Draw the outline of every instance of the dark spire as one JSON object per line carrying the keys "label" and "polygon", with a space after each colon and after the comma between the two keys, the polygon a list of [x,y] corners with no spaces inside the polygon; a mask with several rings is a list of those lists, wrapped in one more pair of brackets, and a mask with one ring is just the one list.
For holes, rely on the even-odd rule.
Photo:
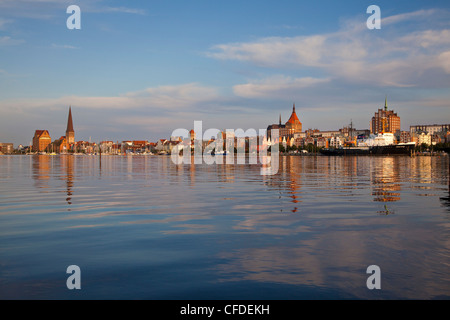
{"label": "dark spire", "polygon": [[293,105],[293,113],[295,113],[295,102]]}
{"label": "dark spire", "polygon": [[387,96],[386,94],[385,103],[385,110],[386,112],[388,108],[387,105]]}
{"label": "dark spire", "polygon": [[74,132],[72,119],[71,108],[70,106],[69,108],[69,113],[67,127],[66,132]]}
{"label": "dark spire", "polygon": [[281,125],[281,115],[280,113],[279,120],[279,125]]}

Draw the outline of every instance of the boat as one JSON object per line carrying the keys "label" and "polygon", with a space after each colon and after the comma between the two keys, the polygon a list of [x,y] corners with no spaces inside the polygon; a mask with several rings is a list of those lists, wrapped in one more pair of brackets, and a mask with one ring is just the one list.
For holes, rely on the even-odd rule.
{"label": "boat", "polygon": [[342,147],[340,148],[329,148],[321,149],[320,152],[321,154],[331,156],[352,155],[366,155],[370,154],[369,148],[367,147]]}
{"label": "boat", "polygon": [[325,155],[380,155],[403,154],[407,155],[411,154],[415,146],[415,142],[402,143],[396,144],[394,135],[391,133],[383,132],[376,135],[371,135],[366,139],[357,139],[357,145],[353,147],[347,147],[322,149],[320,152]]}

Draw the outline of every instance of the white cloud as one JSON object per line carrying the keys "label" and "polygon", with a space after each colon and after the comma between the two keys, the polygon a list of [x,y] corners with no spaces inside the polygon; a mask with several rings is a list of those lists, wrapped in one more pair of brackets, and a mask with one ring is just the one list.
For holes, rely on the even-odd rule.
{"label": "white cloud", "polygon": [[449,74],[450,74],[450,51],[447,51],[440,54],[437,60],[438,62],[445,71]]}
{"label": "white cloud", "polygon": [[0,38],[0,46],[7,46],[16,45],[20,44],[24,42],[23,40],[15,39],[12,38],[8,36],[3,36],[1,37]]}
{"label": "white cloud", "polygon": [[17,108],[37,108],[56,107],[70,105],[80,108],[99,109],[131,110],[146,109],[182,110],[189,107],[194,107],[199,104],[214,100],[219,97],[218,91],[214,88],[206,87],[194,83],[170,86],[161,86],[133,92],[126,93],[122,95],[116,96],[90,97],[92,96],[67,96],[51,99],[24,99],[6,100],[0,101],[0,110],[12,107]]}
{"label": "white cloud", "polygon": [[4,30],[4,26],[9,23],[11,23],[14,21],[10,19],[6,19],[0,18],[0,30]]}
{"label": "white cloud", "polygon": [[112,12],[125,13],[132,14],[145,15],[146,13],[146,11],[142,9],[129,8],[125,7],[107,7],[103,10],[106,12]]}
{"label": "white cloud", "polygon": [[274,76],[261,80],[253,81],[245,84],[235,85],[233,88],[234,94],[240,97],[251,98],[282,98],[288,96],[292,96],[294,92],[306,88],[322,84],[330,81],[329,78],[322,79],[309,77],[299,78],[294,78],[282,76]]}
{"label": "white cloud", "polygon": [[[403,22],[430,19],[440,14],[437,10],[422,10],[414,12],[384,18],[387,30],[377,31],[370,30],[361,27],[364,21],[358,25],[353,22],[345,23],[341,29],[334,33],[320,34],[315,34],[307,36],[262,38],[257,41],[216,45],[206,54],[210,57],[222,60],[235,60],[249,63],[268,68],[283,70],[302,70],[310,67],[337,79],[360,84],[361,82],[377,86],[396,86],[401,87],[418,86],[428,83],[430,78],[441,78],[448,73],[448,65],[445,60],[448,56],[444,53],[450,51],[450,29],[443,27],[433,29],[432,25],[427,25],[425,30],[412,30],[401,33],[393,26]],[[450,82],[450,78],[441,84],[446,87]]]}
{"label": "white cloud", "polygon": [[381,19],[381,23],[382,27],[383,27],[401,22],[413,20],[417,21],[418,20],[426,20],[435,15],[438,13],[436,9],[431,9],[427,10],[420,10],[396,15],[385,17]]}
{"label": "white cloud", "polygon": [[53,42],[52,47],[55,48],[70,49],[79,49],[79,48],[74,46],[65,44],[66,45],[54,44]]}

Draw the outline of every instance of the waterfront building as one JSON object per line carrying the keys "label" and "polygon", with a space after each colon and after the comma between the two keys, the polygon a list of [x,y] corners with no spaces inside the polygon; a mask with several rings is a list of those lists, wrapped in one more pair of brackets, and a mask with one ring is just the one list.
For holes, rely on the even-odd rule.
{"label": "waterfront building", "polygon": [[392,110],[388,110],[387,101],[386,97],[384,109],[379,109],[372,118],[371,123],[371,128],[370,130],[372,134],[376,134],[384,132],[395,133],[400,130],[400,117]]}
{"label": "waterfront building", "polygon": [[13,153],[14,149],[13,147],[13,143],[0,143],[0,155],[1,153],[5,154],[9,154]]}
{"label": "waterfront building", "polygon": [[431,125],[416,125],[410,126],[410,132],[413,133],[419,133],[423,132],[431,134],[440,134],[444,135],[450,132],[450,124],[435,124]]}
{"label": "waterfront building", "polygon": [[411,132],[407,131],[401,131],[398,139],[400,143],[405,143],[412,142],[412,136]]}
{"label": "waterfront building", "polygon": [[32,150],[35,152],[41,152],[46,151],[47,148],[51,142],[51,138],[49,134],[48,130],[36,130],[33,139],[33,143]]}
{"label": "waterfront building", "polygon": [[329,139],[329,147],[334,148],[339,148],[343,146],[343,139],[342,139],[338,136],[334,136]]}
{"label": "waterfront building", "polygon": [[98,144],[99,150],[99,152],[106,154],[110,154],[113,153],[113,148],[114,142],[112,141],[102,141]]}
{"label": "waterfront building", "polygon": [[[270,125],[267,128],[267,137],[271,139],[271,131],[278,128],[279,134],[279,141],[283,141],[284,137],[286,141],[295,138],[295,134],[301,133],[302,129],[302,124],[299,119],[296,113],[295,108],[295,104],[294,102],[292,112],[290,117],[287,122],[283,124],[281,121],[281,113],[279,119],[279,123]],[[271,142],[274,143],[274,141]]]}
{"label": "waterfront building", "polygon": [[66,136],[61,136],[59,139],[55,140],[52,144],[52,149],[57,150],[58,150],[59,153],[66,153],[69,151],[70,147],[67,141]]}
{"label": "waterfront building", "polygon": [[327,138],[323,137],[318,137],[316,140],[316,146],[320,148],[328,148],[329,146],[329,140]]}
{"label": "waterfront building", "polygon": [[416,145],[427,144],[427,145],[431,145],[432,143],[432,135],[428,133],[422,132],[420,133],[413,133],[412,137],[412,141],[417,143],[416,144]]}

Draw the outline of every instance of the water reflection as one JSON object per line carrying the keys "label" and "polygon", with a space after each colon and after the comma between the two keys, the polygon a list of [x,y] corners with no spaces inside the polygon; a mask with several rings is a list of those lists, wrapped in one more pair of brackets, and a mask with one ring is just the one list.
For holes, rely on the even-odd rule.
{"label": "water reflection", "polygon": [[49,188],[49,183],[51,174],[52,166],[51,166],[53,158],[49,156],[43,155],[32,155],[32,175],[34,182],[35,187],[40,188]]}
{"label": "water reflection", "polygon": [[[74,156],[70,155],[51,156],[49,155],[32,155],[32,175],[35,187],[39,189],[43,188],[46,189],[50,188],[52,183],[52,179],[55,175],[60,180],[64,181],[65,185],[64,186],[65,200],[68,205],[72,205],[72,199],[74,183]],[[50,193],[50,190],[46,191]]]}
{"label": "water reflection", "polygon": [[[137,265],[157,269],[170,281],[175,273],[189,277],[196,272],[212,275],[214,285],[236,283],[236,289],[243,285],[241,281],[284,284],[284,288],[301,287],[324,289],[333,288],[342,293],[342,297],[374,297],[365,287],[366,276],[365,269],[369,264],[379,264],[389,277],[384,283],[383,294],[401,298],[433,297],[440,294],[449,296],[448,258],[449,250],[442,215],[441,202],[449,209],[450,205],[446,184],[442,184],[444,169],[441,160],[403,157],[350,157],[284,156],[280,158],[279,174],[261,177],[259,165],[202,165],[190,164],[174,165],[169,157],[159,156],[102,156],[101,168],[97,157],[37,156],[32,162],[32,176],[39,191],[50,186],[54,172],[59,196],[63,191],[69,210],[76,198],[77,211],[67,215],[64,232],[77,232],[79,226],[89,226],[82,234],[86,242],[95,239],[97,246],[84,245],[83,254],[95,256],[96,267],[102,268],[99,257],[112,260],[120,275]],[[425,188],[442,193],[438,196],[416,194]],[[188,282],[192,289],[205,284],[204,280]],[[120,287],[126,287],[126,280],[118,279]],[[138,274],[145,281],[149,279],[147,274]],[[202,261],[202,266],[192,261]]]}
{"label": "water reflection", "polygon": [[448,162],[448,195],[441,197],[440,199],[445,206],[446,206],[448,211],[450,211],[450,160],[446,162]]}
{"label": "water reflection", "polygon": [[399,179],[399,161],[400,157],[394,157],[384,157],[379,159],[378,163],[375,167],[372,172],[372,178],[373,190],[372,195],[375,195],[374,201],[385,202],[394,202],[400,200],[400,195],[401,185]]}
{"label": "water reflection", "polygon": [[[61,179],[65,180],[66,186],[66,195],[67,193],[66,201],[68,205],[72,205],[72,200],[73,178],[73,167],[74,157],[76,156],[70,155],[62,155],[60,157]],[[70,211],[70,207],[68,210]]]}

